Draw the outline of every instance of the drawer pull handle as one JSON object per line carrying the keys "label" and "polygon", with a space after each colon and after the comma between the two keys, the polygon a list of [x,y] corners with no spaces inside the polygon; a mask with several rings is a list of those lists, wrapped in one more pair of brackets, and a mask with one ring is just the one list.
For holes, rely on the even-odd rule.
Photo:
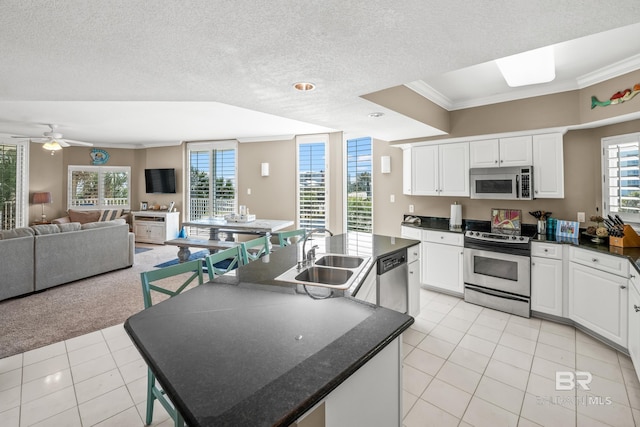
{"label": "drawer pull handle", "polygon": [[409,274],[414,274],[414,272],[413,271],[409,271]]}
{"label": "drawer pull handle", "polygon": [[544,250],[545,254],[546,253],[549,251],[546,247]]}
{"label": "drawer pull handle", "polygon": [[598,262],[598,259],[596,258],[592,258],[592,262]]}
{"label": "drawer pull handle", "polygon": [[441,236],[441,239],[444,239],[444,236]]}
{"label": "drawer pull handle", "polygon": [[621,284],[620,289],[626,289],[626,286],[622,285]]}
{"label": "drawer pull handle", "polygon": [[418,253],[414,252],[413,253],[414,256],[418,256]]}
{"label": "drawer pull handle", "polygon": [[630,274],[630,278],[635,278],[636,276],[634,274]]}
{"label": "drawer pull handle", "polygon": [[635,313],[636,312],[640,312],[640,307],[634,304]]}

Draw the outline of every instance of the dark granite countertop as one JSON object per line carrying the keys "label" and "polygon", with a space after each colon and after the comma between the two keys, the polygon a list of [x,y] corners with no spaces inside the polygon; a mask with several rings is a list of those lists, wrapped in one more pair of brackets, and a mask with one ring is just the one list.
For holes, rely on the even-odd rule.
{"label": "dark granite countertop", "polygon": [[[273,277],[296,263],[296,245],[278,249],[265,260],[255,261],[236,270],[236,276],[222,276],[134,315],[125,322],[125,328],[162,385],[190,426],[229,426],[246,425],[257,426],[288,425],[324,399],[327,395],[413,323],[413,317],[347,297],[315,300],[299,293],[287,291],[286,287],[273,281]],[[368,251],[372,259],[420,243],[414,240],[374,236],[368,248],[355,246],[343,235],[327,238],[327,251],[349,254],[363,254]]]}

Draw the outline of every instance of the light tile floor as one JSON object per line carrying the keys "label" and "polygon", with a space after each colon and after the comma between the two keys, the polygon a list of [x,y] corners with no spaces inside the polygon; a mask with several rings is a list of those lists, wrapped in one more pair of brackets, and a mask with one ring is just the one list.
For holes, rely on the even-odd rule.
{"label": "light tile floor", "polygon": [[[640,386],[629,358],[574,328],[539,319],[526,319],[466,303],[461,299],[424,290],[421,294],[421,313],[412,327],[404,333],[403,400],[405,427],[444,426],[634,426],[634,419],[640,421]],[[146,366],[120,324],[112,327],[0,360],[0,426],[143,426],[146,398]],[[556,371],[587,371],[593,375],[589,391],[556,391],[555,379]],[[173,424],[160,405],[156,405],[153,425],[167,427]]]}

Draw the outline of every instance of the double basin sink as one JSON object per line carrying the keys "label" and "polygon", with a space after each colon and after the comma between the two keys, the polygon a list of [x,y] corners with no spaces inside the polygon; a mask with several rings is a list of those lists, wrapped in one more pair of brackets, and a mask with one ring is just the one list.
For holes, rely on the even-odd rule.
{"label": "double basin sink", "polygon": [[274,279],[284,281],[300,284],[327,287],[337,289],[348,289],[366,264],[365,262],[368,258],[364,257],[335,254],[320,254],[318,259],[309,267],[298,268],[298,266],[294,266],[279,276]]}

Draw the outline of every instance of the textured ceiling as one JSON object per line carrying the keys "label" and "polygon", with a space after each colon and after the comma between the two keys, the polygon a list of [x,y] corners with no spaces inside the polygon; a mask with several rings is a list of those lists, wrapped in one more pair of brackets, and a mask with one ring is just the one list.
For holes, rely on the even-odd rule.
{"label": "textured ceiling", "polygon": [[[403,1],[261,1],[161,0],[150,2],[126,0],[87,1],[6,0],[0,3],[0,134],[38,135],[47,130],[43,123],[56,123],[66,137],[104,144],[169,144],[184,140],[266,136],[341,130],[352,136],[370,135],[387,141],[433,135],[438,130],[362,99],[362,95],[411,82],[430,78],[516,53],[640,22],[640,4],[637,0],[605,1],[487,1],[483,4],[460,1],[411,0]],[[291,86],[296,81],[313,81],[318,89],[308,93],[296,93]],[[374,111],[386,112],[381,119],[371,119],[366,115]]]}

